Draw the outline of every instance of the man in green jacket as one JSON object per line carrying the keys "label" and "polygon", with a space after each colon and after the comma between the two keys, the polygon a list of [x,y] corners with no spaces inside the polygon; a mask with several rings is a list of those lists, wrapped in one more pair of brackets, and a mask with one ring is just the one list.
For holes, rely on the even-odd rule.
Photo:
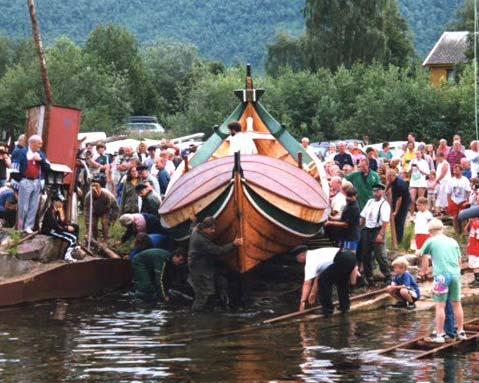
{"label": "man in green jacket", "polygon": [[366,204],[369,199],[373,198],[373,193],[372,189],[373,185],[380,184],[381,182],[379,175],[374,171],[370,169],[369,164],[369,160],[366,158],[364,158],[359,161],[358,167],[359,171],[353,173],[345,177],[345,179],[351,182],[356,189],[358,194],[358,201],[360,209],[362,210]]}
{"label": "man in green jacket", "polygon": [[243,245],[243,238],[237,238],[232,242],[222,245],[215,244],[212,239],[214,237],[216,226],[216,220],[212,217],[206,217],[204,220],[196,225],[191,233],[188,256],[188,263],[190,275],[190,280],[195,293],[195,300],[192,309],[194,311],[203,311],[215,293],[215,262],[218,257],[234,252],[237,246]]}
{"label": "man in green jacket", "polygon": [[178,266],[185,263],[185,254],[178,248],[173,254],[166,250],[157,248],[151,248],[140,252],[133,259],[132,264],[135,288],[135,295],[140,298],[147,301],[153,301],[158,300],[167,302],[169,300],[167,284],[167,278],[168,268],[172,266]]}

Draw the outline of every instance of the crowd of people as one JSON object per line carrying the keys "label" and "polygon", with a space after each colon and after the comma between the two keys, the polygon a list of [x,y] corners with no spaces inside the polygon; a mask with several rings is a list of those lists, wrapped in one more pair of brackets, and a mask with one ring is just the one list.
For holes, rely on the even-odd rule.
{"label": "crowd of people", "polygon": [[[373,273],[375,261],[391,293],[403,308],[413,309],[420,292],[414,279],[407,271],[407,262],[398,259],[391,265],[387,255],[387,233],[392,232],[393,243],[402,241],[408,220],[414,224],[415,235],[412,247],[425,257],[430,256],[438,292],[442,283],[450,293],[438,295],[438,326],[435,339],[439,342],[444,339],[441,313],[445,305],[451,317],[453,311],[461,337],[460,282],[460,260],[457,242],[444,236],[438,218],[451,215],[456,233],[469,232],[468,254],[470,266],[475,272],[474,288],[479,286],[479,218],[472,217],[464,228],[461,211],[479,204],[479,142],[474,140],[466,151],[459,135],[454,136],[450,147],[445,139],[440,140],[437,147],[416,141],[415,135],[410,133],[403,147],[392,150],[386,141],[378,151],[369,146],[364,150],[356,143],[331,145],[322,160],[329,186],[330,207],[325,215],[325,234],[337,244],[337,248],[309,251],[303,246],[291,251],[300,262],[305,262],[305,281],[301,298],[300,310],[319,299],[326,315],[332,314],[331,290],[333,285],[337,285],[342,312],[349,309],[348,285],[358,280],[369,288],[376,285]],[[91,226],[93,238],[100,239],[99,224],[104,241],[110,239],[109,230],[116,219],[125,229],[121,242],[136,240],[131,256],[137,289],[142,297],[168,299],[164,286],[165,270],[188,262],[190,283],[195,291],[195,311],[204,309],[217,291],[215,257],[244,244],[241,237],[222,247],[213,242],[216,221],[210,217],[192,226],[189,250],[176,248],[161,223],[158,211],[173,174],[180,164],[184,155],[192,155],[196,149],[193,145],[184,153],[165,140],[159,147],[142,144],[135,148],[124,146],[116,154],[106,153],[105,144],[86,144],[78,154],[79,172],[77,176],[86,226]],[[7,145],[0,144],[0,216],[4,224],[29,233],[38,228],[37,211],[43,186],[42,179],[50,164],[41,149],[42,143],[40,136],[31,136],[26,143],[22,135],[10,156]],[[67,242],[65,260],[75,262],[72,253],[78,244],[78,227],[67,222],[61,195],[55,195],[44,217],[41,231]],[[237,123],[232,123],[230,129],[233,141],[241,146]],[[306,137],[301,142],[308,154],[315,155]],[[454,260],[444,260],[444,248],[448,253]],[[423,274],[427,271],[424,261]]]}
{"label": "crowd of people", "polygon": [[[391,263],[387,256],[387,246],[386,233],[390,230],[393,244],[402,243],[408,220],[414,227],[413,240],[405,246],[416,251],[422,262],[419,278],[424,278],[429,271],[429,260],[432,260],[433,291],[436,304],[436,330],[430,338],[432,342],[442,343],[453,337],[465,339],[461,301],[461,250],[457,241],[444,234],[442,219],[448,216],[452,218],[455,233],[460,236],[466,229],[468,238],[467,252],[470,268],[474,270],[474,280],[469,286],[479,288],[479,199],[477,191],[479,183],[479,141],[471,142],[467,151],[459,135],[454,135],[450,147],[446,139],[441,139],[437,146],[416,141],[416,136],[411,133],[402,147],[391,150],[388,142],[382,143],[380,151],[369,146],[362,150],[357,143],[331,144],[322,160],[329,181],[330,207],[325,225],[326,235],[337,244],[337,248],[312,250],[305,253],[299,251],[298,261],[306,262],[304,282],[300,310],[304,310],[305,304],[316,301],[318,279],[320,300],[325,315],[331,314],[331,274],[338,289],[340,310],[347,311],[349,307],[349,297],[344,293],[345,287],[355,279],[370,287],[375,285],[373,270],[376,261],[391,295],[398,299],[397,308],[414,309],[415,303],[420,297],[420,291],[415,279],[408,271],[408,261],[402,257],[396,259]],[[356,268],[351,264],[343,268],[341,275],[337,271],[337,259],[344,259],[346,253],[355,254]],[[308,139],[304,138],[301,143],[309,153],[313,152]],[[320,293],[325,278],[326,292]]]}

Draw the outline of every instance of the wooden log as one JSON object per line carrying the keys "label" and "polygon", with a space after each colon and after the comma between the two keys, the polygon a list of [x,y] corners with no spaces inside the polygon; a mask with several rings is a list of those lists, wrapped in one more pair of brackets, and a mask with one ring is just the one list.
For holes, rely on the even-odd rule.
{"label": "wooden log", "polygon": [[460,344],[469,342],[474,340],[475,342],[479,337],[479,333],[469,337],[465,340],[459,340],[451,343],[447,343],[442,345],[441,346],[425,352],[415,356],[411,359],[417,360],[415,359],[421,359],[435,354],[446,349],[454,347],[459,345]]}
{"label": "wooden log", "polygon": [[32,26],[33,36],[39,60],[41,77],[42,80],[45,98],[45,114],[43,124],[43,131],[42,136],[44,144],[42,148],[46,151],[48,146],[49,138],[48,130],[50,121],[51,107],[53,104],[53,97],[51,85],[49,79],[47,66],[44,49],[41,37],[39,25],[37,18],[34,0],[27,0]]}
{"label": "wooden log", "polygon": [[79,243],[80,248],[86,253],[90,256],[92,257],[96,257],[96,255],[89,250],[84,246],[80,244]]}
{"label": "wooden log", "polygon": [[101,251],[109,258],[114,259],[121,259],[122,257],[112,250],[105,245],[98,241],[92,238],[91,241],[92,244]]}
{"label": "wooden log", "polygon": [[26,241],[36,236],[36,235],[40,232],[36,231],[32,233],[19,240],[19,241],[11,245],[7,250],[17,246]]}
{"label": "wooden log", "polygon": [[[265,324],[270,324],[299,317],[304,316],[321,308],[321,306],[319,305],[302,311],[299,311],[270,319],[266,320],[261,323]],[[381,289],[366,293],[357,295],[350,298],[351,301],[356,301],[368,298],[380,294],[387,292],[387,288]],[[339,302],[334,302],[335,306]]]}

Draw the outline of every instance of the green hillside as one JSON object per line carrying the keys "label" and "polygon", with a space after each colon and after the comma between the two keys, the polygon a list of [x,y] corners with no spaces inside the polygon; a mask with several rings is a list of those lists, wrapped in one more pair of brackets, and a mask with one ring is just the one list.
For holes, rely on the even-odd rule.
{"label": "green hillside", "polygon": [[[300,34],[304,27],[302,11],[304,0],[244,0],[240,1],[226,0],[100,0],[36,0],[43,35],[47,45],[60,35],[66,35],[78,42],[83,42],[91,30],[100,24],[114,23],[126,26],[136,33],[140,41],[146,43],[162,38],[184,41],[197,45],[202,55],[207,58],[223,61],[228,64],[243,63],[248,60],[257,66],[262,65],[267,45],[279,31],[286,31],[294,36]],[[456,10],[463,0],[400,0],[401,10],[413,29],[417,51],[422,57],[431,48],[446,24],[453,20]],[[0,0],[0,28],[5,34],[18,38],[29,37],[31,32],[26,0]]]}

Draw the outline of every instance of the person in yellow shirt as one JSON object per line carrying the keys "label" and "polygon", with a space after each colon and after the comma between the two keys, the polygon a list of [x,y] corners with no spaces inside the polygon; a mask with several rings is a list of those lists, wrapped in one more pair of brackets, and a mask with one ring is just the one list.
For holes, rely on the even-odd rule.
{"label": "person in yellow shirt", "polygon": [[408,142],[405,153],[404,154],[402,158],[402,162],[403,170],[406,174],[409,179],[409,175],[411,168],[411,161],[415,159],[416,159],[416,154],[414,142]]}

